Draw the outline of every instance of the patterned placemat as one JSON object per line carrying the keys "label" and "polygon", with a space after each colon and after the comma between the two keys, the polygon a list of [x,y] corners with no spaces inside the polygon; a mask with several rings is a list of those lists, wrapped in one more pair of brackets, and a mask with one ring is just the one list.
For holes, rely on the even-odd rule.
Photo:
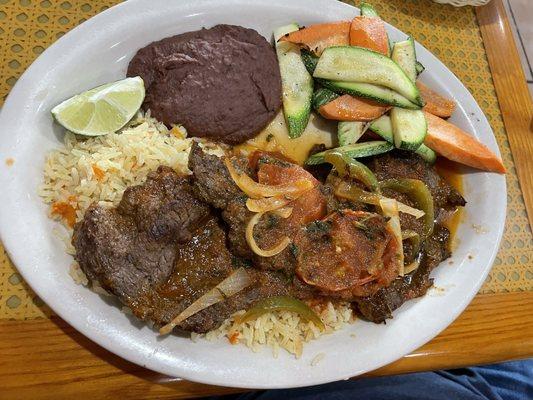
{"label": "patterned placemat", "polygon": [[[487,293],[533,290],[533,241],[508,142],[503,125],[478,25],[472,8],[455,8],[434,3],[428,0],[371,0],[384,19],[406,32],[411,34],[445,63],[468,87],[488,117],[497,138],[508,172],[508,216],[502,245],[491,273],[480,292]],[[26,68],[44,49],[75,26],[101,11],[119,2],[118,0],[0,0],[0,95],[1,103]],[[0,318],[22,319],[49,316],[51,312],[26,284],[11,263],[0,244]]]}

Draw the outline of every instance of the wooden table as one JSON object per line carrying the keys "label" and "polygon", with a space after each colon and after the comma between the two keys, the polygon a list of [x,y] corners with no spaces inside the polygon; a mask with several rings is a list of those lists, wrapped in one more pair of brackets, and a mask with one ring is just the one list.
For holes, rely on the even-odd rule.
{"label": "wooden table", "polygon": [[[26,321],[0,321],[0,399],[70,399],[81,394],[83,398],[162,399],[177,399],[236,392],[240,390],[198,384],[167,377],[127,362],[103,349],[80,334],[59,318]],[[435,339],[398,361],[369,374],[375,376],[466,366],[529,357],[533,357],[533,292],[510,293],[478,295],[459,318]],[[504,121],[522,189],[531,226],[533,215],[533,157],[532,123],[533,108],[510,28],[501,0],[494,0],[488,5],[476,10]]]}

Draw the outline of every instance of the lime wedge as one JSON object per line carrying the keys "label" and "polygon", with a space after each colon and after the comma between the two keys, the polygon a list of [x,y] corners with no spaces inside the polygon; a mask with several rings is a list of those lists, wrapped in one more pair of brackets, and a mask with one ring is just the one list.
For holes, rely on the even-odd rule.
{"label": "lime wedge", "polygon": [[55,107],[51,111],[57,122],[70,131],[81,135],[92,136],[97,136],[115,132],[122,128],[135,114],[139,109],[145,97],[144,81],[139,77],[133,77],[100,86],[77,95],[63,102]]}

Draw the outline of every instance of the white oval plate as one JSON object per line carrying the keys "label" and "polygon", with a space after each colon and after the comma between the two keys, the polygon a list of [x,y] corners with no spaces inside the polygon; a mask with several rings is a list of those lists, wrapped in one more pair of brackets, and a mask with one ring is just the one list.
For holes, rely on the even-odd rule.
{"label": "white oval plate", "polygon": [[[9,255],[31,287],[56,313],[89,338],[127,360],[162,373],[208,384],[254,388],[275,388],[305,386],[338,380],[364,373],[394,361],[429,341],[452,322],[471,300],[489,272],[503,231],[506,205],[506,184],[503,176],[470,170],[465,177],[466,217],[458,232],[460,242],[450,262],[445,262],[433,273],[437,286],[446,290],[404,304],[384,326],[361,321],[306,345],[300,360],[282,352],[276,360],[268,347],[258,354],[242,345],[232,346],[224,339],[214,342],[201,341],[196,344],[186,338],[172,336],[162,339],[146,326],[132,321],[116,307],[84,287],[75,284],[67,272],[72,259],[65,254],[63,244],[52,233],[55,223],[47,218],[47,208],[35,192],[41,181],[45,153],[60,146],[62,132],[49,115],[51,108],[66,98],[97,85],[123,78],[129,61],[138,49],[153,41],[176,34],[222,23],[235,24],[253,28],[269,39],[275,27],[295,21],[302,25],[351,18],[358,13],[356,9],[334,0],[265,0],[252,2],[248,0],[150,0],[130,0],[101,13],[70,32],[43,53],[21,77],[9,95],[0,117],[0,185],[2,196],[0,207],[0,235]],[[418,58],[427,67],[422,77],[427,84],[457,101],[458,107],[452,121],[475,136],[498,154],[497,144],[487,120],[469,92],[445,66],[421,46],[417,45]],[[389,25],[392,40],[401,40],[406,36]],[[309,364],[319,352],[326,356],[315,367]],[[10,167],[3,161],[13,157],[14,165]],[[483,226],[481,234],[475,225]]]}

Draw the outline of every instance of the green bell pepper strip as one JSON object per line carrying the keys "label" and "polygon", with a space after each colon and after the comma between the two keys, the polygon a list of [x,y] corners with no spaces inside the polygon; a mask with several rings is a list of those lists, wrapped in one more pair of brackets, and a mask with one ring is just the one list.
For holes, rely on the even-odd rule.
{"label": "green bell pepper strip", "polygon": [[239,318],[239,322],[245,322],[256,319],[266,313],[274,311],[291,311],[299,314],[301,318],[309,322],[312,322],[322,331],[326,328],[318,315],[305,303],[289,296],[274,296],[259,301],[243,315]]}
{"label": "green bell pepper strip", "polygon": [[402,193],[407,194],[411,199],[417,203],[418,208],[425,212],[424,219],[424,231],[422,237],[422,241],[426,239],[433,233],[434,225],[434,207],[433,198],[427,186],[420,180],[414,179],[401,178],[397,179],[390,179],[379,182],[381,189],[390,189]]}
{"label": "green bell pepper strip", "polygon": [[354,185],[347,184],[345,185],[337,185],[335,189],[335,194],[340,197],[361,203],[375,205],[375,206],[379,205],[379,201],[381,196],[377,194],[365,191]]}
{"label": "green bell pepper strip", "polygon": [[349,176],[358,180],[363,183],[374,192],[380,192],[379,182],[371,170],[366,165],[347,156],[339,152],[332,150],[334,151],[328,151],[324,156],[325,161],[333,165],[341,177],[345,176]]}

